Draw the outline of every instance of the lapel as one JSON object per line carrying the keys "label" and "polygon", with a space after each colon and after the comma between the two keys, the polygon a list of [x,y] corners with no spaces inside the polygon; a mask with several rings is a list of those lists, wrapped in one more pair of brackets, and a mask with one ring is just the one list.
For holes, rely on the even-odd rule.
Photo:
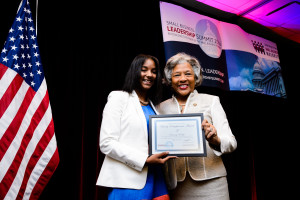
{"label": "lapel", "polygon": [[143,111],[139,101],[138,96],[134,90],[131,95],[133,103],[134,103],[134,106],[137,114],[142,123],[144,132],[145,135],[148,136],[147,129],[147,122]]}
{"label": "lapel", "polygon": [[156,115],[160,114],[159,113],[156,109],[151,100],[149,100],[150,104]]}

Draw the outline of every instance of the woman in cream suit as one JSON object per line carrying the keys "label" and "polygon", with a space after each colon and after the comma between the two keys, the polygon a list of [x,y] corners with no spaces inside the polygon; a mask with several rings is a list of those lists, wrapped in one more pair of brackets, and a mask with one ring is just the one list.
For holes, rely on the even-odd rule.
{"label": "woman in cream suit", "polygon": [[170,160],[165,163],[165,174],[168,187],[171,191],[170,196],[172,200],[192,200],[196,199],[203,200],[229,200],[229,195],[225,168],[220,155],[231,152],[235,150],[237,146],[236,139],[232,133],[224,111],[220,103],[219,97],[211,95],[198,93],[194,86],[200,86],[202,79],[201,67],[197,59],[189,55],[183,53],[179,53],[172,57],[168,60],[164,70],[165,74],[166,82],[172,89],[174,93],[173,97],[161,103],[157,108],[158,112],[162,114],[197,113],[204,113],[204,119],[202,126],[205,132],[207,151],[207,157],[184,157]]}
{"label": "woman in cream suit", "polygon": [[149,55],[138,55],[132,62],[129,70],[126,76],[123,91],[114,91],[109,94],[107,103],[103,111],[103,117],[100,132],[100,150],[106,155],[96,185],[110,187],[108,198],[110,200],[127,199],[125,200],[150,199],[155,198],[163,200],[169,199],[161,168],[163,163],[173,157],[168,157],[166,152],[149,156],[148,153],[148,123],[149,115],[155,115],[156,113],[154,106],[158,103],[161,85],[160,84],[161,80],[158,60],[154,57]]}

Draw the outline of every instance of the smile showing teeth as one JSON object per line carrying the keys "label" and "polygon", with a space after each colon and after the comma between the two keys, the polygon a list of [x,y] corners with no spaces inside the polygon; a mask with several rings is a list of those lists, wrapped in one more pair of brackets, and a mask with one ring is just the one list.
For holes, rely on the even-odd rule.
{"label": "smile showing teeth", "polygon": [[188,87],[188,85],[179,85],[179,88],[182,89],[187,89]]}
{"label": "smile showing teeth", "polygon": [[153,81],[149,80],[145,80],[144,78],[143,82],[146,83],[151,83]]}

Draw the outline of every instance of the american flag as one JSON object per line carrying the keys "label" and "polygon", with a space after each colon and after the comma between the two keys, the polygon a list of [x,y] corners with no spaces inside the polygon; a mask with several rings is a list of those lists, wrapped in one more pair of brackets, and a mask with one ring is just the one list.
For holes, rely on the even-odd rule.
{"label": "american flag", "polygon": [[52,115],[47,88],[41,61],[40,54],[30,7],[27,0],[23,0],[3,48],[0,55],[0,199],[37,199],[50,179],[58,165],[59,159]]}

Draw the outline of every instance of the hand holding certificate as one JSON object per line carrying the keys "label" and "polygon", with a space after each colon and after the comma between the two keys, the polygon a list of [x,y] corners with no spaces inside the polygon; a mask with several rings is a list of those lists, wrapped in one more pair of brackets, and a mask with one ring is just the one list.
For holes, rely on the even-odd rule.
{"label": "hand holding certificate", "polygon": [[147,158],[146,163],[149,164],[163,164],[168,160],[174,158],[176,158],[176,156],[169,156],[169,153],[167,152],[163,152],[161,153],[153,154]]}
{"label": "hand holding certificate", "polygon": [[168,151],[169,155],[182,156],[206,156],[206,145],[204,133],[201,127],[201,124],[203,120],[203,113],[197,113],[195,114],[190,114],[168,115],[158,115],[150,116],[150,132],[149,136],[150,150],[150,154],[154,154],[163,152]]}

